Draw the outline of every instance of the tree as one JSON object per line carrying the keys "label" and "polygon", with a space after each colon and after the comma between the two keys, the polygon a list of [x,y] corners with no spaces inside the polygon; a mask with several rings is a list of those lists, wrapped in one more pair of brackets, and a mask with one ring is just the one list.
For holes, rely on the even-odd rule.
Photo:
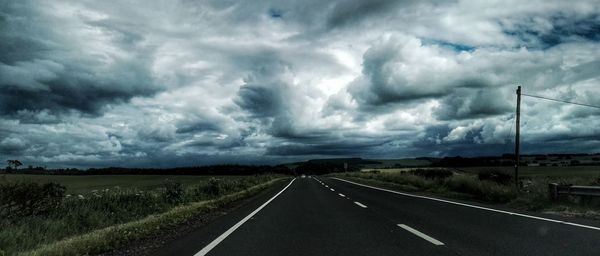
{"label": "tree", "polygon": [[18,160],[7,160],[7,162],[9,166],[10,167],[16,170],[19,169],[17,168],[23,164]]}

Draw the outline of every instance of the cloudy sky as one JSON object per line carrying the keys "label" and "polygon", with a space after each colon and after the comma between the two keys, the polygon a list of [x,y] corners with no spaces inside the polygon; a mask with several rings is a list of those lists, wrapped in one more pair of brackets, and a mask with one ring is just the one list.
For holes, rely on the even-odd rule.
{"label": "cloudy sky", "polygon": [[[18,159],[26,164],[60,167],[123,166],[175,166],[221,163],[276,163],[320,157],[398,158],[419,156],[488,155],[505,153],[513,150],[515,91],[517,84],[527,93],[600,106],[600,4],[596,1],[550,1],[546,0],[458,1],[307,0],[295,1],[149,1],[21,1],[0,0],[0,159]],[[522,123],[523,149],[525,153],[577,152],[600,152],[600,110],[524,97]]]}

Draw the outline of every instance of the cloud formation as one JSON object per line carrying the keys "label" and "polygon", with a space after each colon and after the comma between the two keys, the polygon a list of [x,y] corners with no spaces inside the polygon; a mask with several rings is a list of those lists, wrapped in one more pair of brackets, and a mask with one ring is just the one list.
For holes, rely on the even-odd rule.
{"label": "cloud formation", "polygon": [[[350,0],[328,1],[140,1],[6,1],[0,5],[0,158],[20,158],[25,164],[56,166],[173,166],[230,162],[249,163],[276,163],[316,157],[362,156],[371,158],[495,154],[510,153],[516,85],[521,85],[526,93],[597,105],[600,79],[600,6],[593,0],[574,3],[562,1],[366,1]],[[600,152],[600,113],[594,109],[523,98],[522,148],[525,153]]]}

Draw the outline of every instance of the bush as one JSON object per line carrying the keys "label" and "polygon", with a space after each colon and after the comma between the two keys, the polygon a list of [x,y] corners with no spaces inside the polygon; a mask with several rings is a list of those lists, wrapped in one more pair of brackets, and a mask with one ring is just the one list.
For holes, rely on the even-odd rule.
{"label": "bush", "polygon": [[0,184],[0,217],[5,218],[11,218],[38,215],[44,215],[56,211],[60,206],[66,190],[65,186],[55,183],[50,183],[40,184],[32,182],[8,182]]}
{"label": "bush", "polygon": [[183,187],[181,183],[170,180],[165,180],[164,184],[165,188],[164,197],[166,201],[167,202],[171,204],[179,204],[183,202],[184,200],[185,192]]}
{"label": "bush", "polygon": [[478,179],[481,181],[489,181],[494,182],[498,184],[506,185],[510,183],[512,181],[513,177],[512,175],[505,172],[500,171],[496,170],[491,170],[493,171],[482,171],[478,173]]}
{"label": "bush", "polygon": [[212,198],[220,196],[229,193],[233,191],[237,191],[246,189],[252,186],[264,182],[273,178],[269,176],[264,180],[259,176],[257,176],[252,179],[247,178],[238,180],[222,179],[214,178],[210,178],[206,184],[200,184],[194,187],[192,191],[193,196],[197,198]]}
{"label": "bush", "polygon": [[453,172],[449,170],[443,169],[415,169],[417,170],[413,170],[409,171],[409,173],[414,175],[423,177],[427,179],[445,179],[451,177],[453,174]]}

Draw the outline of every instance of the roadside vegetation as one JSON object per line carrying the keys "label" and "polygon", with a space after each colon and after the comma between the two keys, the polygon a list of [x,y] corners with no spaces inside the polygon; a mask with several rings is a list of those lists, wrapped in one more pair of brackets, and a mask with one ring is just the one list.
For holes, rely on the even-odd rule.
{"label": "roadside vegetation", "polygon": [[408,169],[404,171],[384,172],[386,171],[351,172],[335,174],[335,176],[369,184],[381,186],[401,191],[422,193],[451,198],[503,205],[521,210],[536,211],[566,215],[600,219],[600,203],[592,200],[582,200],[578,198],[566,198],[560,201],[551,201],[548,192],[548,183],[555,182],[561,184],[591,185],[596,186],[600,185],[600,176],[526,176],[521,179],[522,185],[518,192],[514,185],[514,177],[506,171],[490,169],[482,169],[477,172],[459,172],[442,168],[420,169]]}
{"label": "roadside vegetation", "polygon": [[[96,253],[110,249],[116,244],[121,244],[131,238],[137,238],[152,231],[153,227],[160,228],[162,222],[170,223],[177,220],[174,216],[181,218],[189,217],[199,210],[218,207],[222,203],[224,197],[231,201],[250,194],[278,177],[271,175],[246,176],[248,177],[207,178],[185,185],[175,180],[165,179],[147,191],[134,187],[123,188],[115,186],[92,190],[87,193],[75,194],[67,194],[68,188],[59,183],[53,182],[44,183],[20,180],[9,180],[0,176],[0,255],[12,255],[43,247],[42,253],[32,253],[39,255],[48,255],[60,248],[58,255],[69,254],[73,255],[90,253],[88,249],[93,247]],[[73,249],[67,241],[81,241],[78,245],[99,243],[98,239],[106,239],[108,234],[116,243]],[[136,225],[128,224],[128,223],[151,218]],[[151,230],[145,223],[153,220]],[[160,216],[165,214],[173,215],[168,219]],[[81,235],[88,236],[87,240],[78,238]],[[53,246],[57,242],[68,245]],[[119,224],[123,232],[117,232]],[[98,230],[107,229],[103,233]],[[97,234],[105,234],[99,238]]]}

